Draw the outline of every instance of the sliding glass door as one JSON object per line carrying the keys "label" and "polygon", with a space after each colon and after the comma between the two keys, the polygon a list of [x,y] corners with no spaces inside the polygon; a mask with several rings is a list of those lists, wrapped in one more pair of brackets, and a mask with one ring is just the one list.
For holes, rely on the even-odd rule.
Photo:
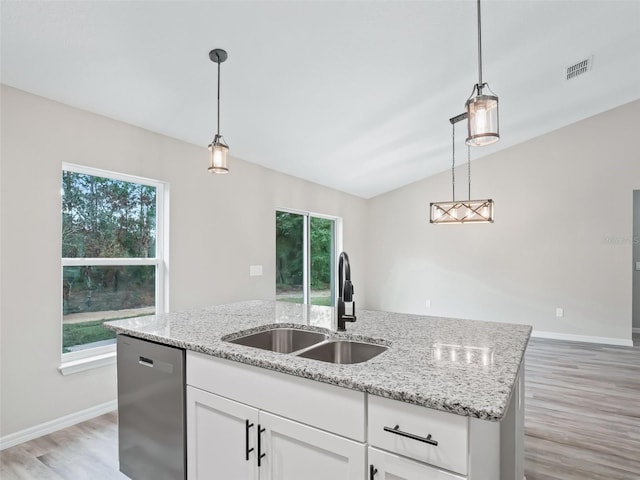
{"label": "sliding glass door", "polygon": [[334,285],[337,243],[337,223],[339,219],[305,212],[278,210],[276,214],[276,296],[278,300],[317,305],[334,305],[335,289]]}

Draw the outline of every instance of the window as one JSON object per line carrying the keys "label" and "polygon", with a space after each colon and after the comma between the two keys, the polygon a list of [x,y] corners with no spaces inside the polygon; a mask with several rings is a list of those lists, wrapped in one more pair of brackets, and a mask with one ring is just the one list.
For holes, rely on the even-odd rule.
{"label": "window", "polygon": [[62,344],[63,363],[115,351],[115,334],[101,325],[104,321],[141,316],[166,311],[166,262],[163,237],[164,185],[160,182],[67,164],[62,171]]}
{"label": "window", "polygon": [[335,297],[335,278],[336,252],[339,248],[339,232],[340,222],[338,218],[304,212],[277,210],[276,215],[276,299],[278,300],[317,305],[333,305]]}

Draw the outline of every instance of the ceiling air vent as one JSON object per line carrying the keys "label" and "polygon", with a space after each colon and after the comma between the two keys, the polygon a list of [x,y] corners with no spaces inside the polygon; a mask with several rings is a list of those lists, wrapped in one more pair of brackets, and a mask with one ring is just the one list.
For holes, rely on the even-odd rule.
{"label": "ceiling air vent", "polygon": [[569,80],[581,75],[591,70],[593,61],[593,55],[570,66],[566,67],[566,80]]}

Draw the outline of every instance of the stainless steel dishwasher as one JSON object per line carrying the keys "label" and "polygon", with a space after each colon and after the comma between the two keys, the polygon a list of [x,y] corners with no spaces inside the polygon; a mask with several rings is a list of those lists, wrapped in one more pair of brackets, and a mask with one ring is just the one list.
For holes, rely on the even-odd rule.
{"label": "stainless steel dishwasher", "polygon": [[182,480],[186,478],[185,374],[185,350],[163,345],[123,335],[118,335],[117,347],[118,420],[119,426],[119,455],[120,471],[133,480]]}

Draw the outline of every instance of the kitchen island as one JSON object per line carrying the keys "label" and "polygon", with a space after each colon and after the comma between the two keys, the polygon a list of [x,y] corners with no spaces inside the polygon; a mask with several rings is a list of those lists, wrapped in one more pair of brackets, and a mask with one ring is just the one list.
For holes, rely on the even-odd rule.
{"label": "kitchen island", "polygon": [[[237,478],[284,479],[286,467],[293,472],[288,478],[295,478],[316,457],[326,467],[329,457],[303,450],[285,442],[277,430],[291,427],[310,437],[303,444],[327,444],[319,450],[330,452],[329,445],[348,442],[330,453],[334,461],[338,452],[352,452],[336,463],[336,473],[345,465],[343,478],[371,479],[398,478],[467,478],[471,480],[518,480],[522,479],[523,405],[523,358],[531,330],[529,326],[358,310],[358,321],[348,325],[348,332],[336,333],[333,308],[268,301],[250,301],[183,312],[109,322],[106,326],[119,333],[187,350],[187,426],[189,478],[205,478],[197,472],[218,468],[220,462],[209,465],[198,444],[216,432],[203,432],[207,412],[247,408],[253,411],[236,415],[242,421],[247,471]],[[229,343],[233,339],[276,326],[332,333],[331,336],[383,345],[388,349],[367,362],[352,364],[336,364]],[[260,449],[273,450],[290,448],[294,458],[308,455],[308,461],[299,465],[266,455]],[[306,478],[340,478],[340,474],[314,477],[309,471]],[[388,418],[396,410],[401,421]],[[272,425],[273,434],[264,425]],[[260,446],[262,431],[266,437]],[[314,431],[302,432],[303,427]]]}

